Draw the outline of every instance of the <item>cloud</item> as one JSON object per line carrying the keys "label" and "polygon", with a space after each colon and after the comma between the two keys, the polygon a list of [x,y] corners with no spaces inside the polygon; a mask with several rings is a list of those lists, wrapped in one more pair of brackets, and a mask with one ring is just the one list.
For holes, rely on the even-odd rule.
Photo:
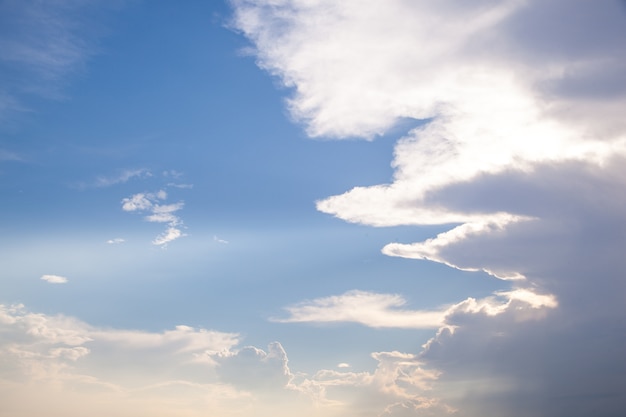
{"label": "cloud", "polygon": [[122,200],[122,210],[129,212],[136,212],[148,213],[143,217],[147,222],[167,223],[168,227],[165,231],[154,239],[152,244],[162,246],[185,235],[180,228],[182,221],[175,213],[183,208],[184,202],[169,204],[160,203],[168,198],[167,191],[161,190],[155,193],[138,193]]}
{"label": "cloud", "polygon": [[[426,369],[441,370],[426,398],[439,401],[463,416],[498,415],[618,415],[626,406],[626,395],[615,388],[626,384],[626,372],[620,352],[626,349],[624,263],[620,248],[626,245],[624,200],[626,148],[626,91],[624,87],[626,12],[622,2],[550,1],[405,2],[234,0],[233,25],[251,40],[258,64],[291,90],[287,105],[292,115],[314,137],[375,139],[404,118],[414,119],[417,125],[396,143],[392,164],[395,173],[390,183],[357,188],[317,201],[317,209],[347,221],[378,227],[408,225],[448,224],[451,229],[421,243],[391,242],[382,249],[388,255],[439,262],[465,271],[481,270],[510,281],[514,289],[479,300],[469,299],[454,303],[438,333],[417,356]],[[294,313],[326,320],[322,313],[344,305],[338,297],[295,307]],[[386,410],[391,414],[428,413],[401,401]],[[379,312],[398,305],[382,303],[374,310]]]}
{"label": "cloud", "polygon": [[214,236],[213,238],[214,242],[216,242],[222,244],[228,244],[229,242],[229,241],[222,239],[217,236]]}
{"label": "cloud", "polygon": [[53,284],[63,284],[68,282],[68,280],[66,277],[55,275],[43,275],[40,280],[43,280]]}
{"label": "cloud", "polygon": [[[454,407],[436,397],[439,382],[444,378],[439,370],[428,369],[426,360],[435,361],[438,343],[453,334],[462,336],[465,328],[459,327],[440,332],[421,355],[397,351],[374,352],[370,355],[377,365],[373,371],[350,372],[347,364],[339,364],[339,370],[320,369],[311,375],[292,370],[285,348],[278,342],[271,342],[265,350],[254,346],[239,347],[243,338],[238,334],[180,325],[161,331],[150,331],[97,327],[72,317],[31,312],[22,305],[0,305],[0,390],[0,397],[6,410],[16,417],[33,415],[35,405],[30,400],[33,388],[37,390],[39,406],[47,405],[49,416],[77,416],[99,403],[105,408],[95,410],[97,417],[113,411],[122,416],[133,416],[145,409],[157,416],[178,415],[196,417],[209,413],[228,417],[242,415],[289,416],[296,412],[307,417],[375,417],[381,415],[448,415]],[[456,324],[470,312],[479,322],[488,314],[483,304],[498,301],[476,300],[456,307]],[[518,314],[520,305],[512,305],[496,315]]]}
{"label": "cloud", "polygon": [[287,354],[282,346],[279,342],[273,342],[268,347],[267,352],[252,346],[245,347],[240,350],[233,352],[223,352],[212,355],[212,358],[220,369],[220,376],[223,381],[234,385],[249,388],[264,389],[268,388],[273,389],[286,387],[293,378],[288,366]]}
{"label": "cloud", "polygon": [[125,242],[125,239],[121,238],[113,238],[115,239],[110,239],[105,243],[112,244],[120,244]]}
{"label": "cloud", "polygon": [[354,290],[339,296],[333,296],[316,299],[285,308],[290,313],[289,317],[282,319],[273,319],[273,321],[288,323],[308,322],[313,323],[351,322],[377,328],[385,327],[406,328],[436,328],[442,325],[446,310],[434,311],[418,311],[402,309],[406,302],[404,298],[395,294],[383,294]]}
{"label": "cloud", "polygon": [[152,243],[156,245],[164,245],[185,235],[181,230],[174,227],[169,227],[166,231],[155,238]]}
{"label": "cloud", "polygon": [[[147,411],[156,416],[177,415],[197,417],[213,411],[216,415],[235,416],[243,403],[251,396],[240,389],[219,382],[213,365],[196,361],[196,356],[229,351],[240,342],[239,334],[220,332],[181,325],[169,330],[153,332],[95,327],[71,317],[30,312],[22,305],[0,305],[0,331],[3,336],[0,341],[0,395],[4,411],[16,417],[45,414],[51,416],[77,416],[87,413],[98,416],[117,415],[130,417]],[[34,389],[37,393],[38,401],[30,401]]]}
{"label": "cloud", "polygon": [[94,184],[95,187],[107,187],[121,183],[125,183],[134,178],[144,179],[152,176],[151,172],[146,169],[138,169],[134,170],[125,170],[121,172],[117,175],[108,177],[98,176]]}

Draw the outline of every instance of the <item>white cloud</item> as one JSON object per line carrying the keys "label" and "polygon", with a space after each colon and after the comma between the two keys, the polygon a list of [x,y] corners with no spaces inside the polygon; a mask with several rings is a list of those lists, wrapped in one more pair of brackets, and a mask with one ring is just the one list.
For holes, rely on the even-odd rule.
{"label": "white cloud", "polygon": [[167,199],[169,194],[164,190],[160,190],[155,193],[138,193],[122,200],[122,210],[131,212],[136,211],[146,213],[144,219],[149,222],[164,223],[168,226],[166,230],[154,239],[152,244],[162,246],[185,235],[180,228],[182,221],[175,213],[183,208],[184,204],[182,201],[171,204],[162,204],[161,202]]}
{"label": "white cloud", "polygon": [[170,242],[179,238],[185,236],[185,235],[181,230],[174,227],[168,227],[168,229],[164,232],[155,238],[152,243],[156,245],[165,245]]}
{"label": "white cloud", "polygon": [[[626,406],[626,396],[614,388],[626,384],[626,372],[620,352],[626,349],[623,275],[626,270],[621,250],[626,244],[624,205],[626,146],[626,90],[624,86],[626,10],[622,1],[590,2],[582,0],[525,0],[459,2],[353,1],[236,0],[234,25],[252,41],[259,64],[293,90],[287,106],[311,136],[372,138],[385,132],[403,117],[421,122],[396,144],[393,160],[394,176],[391,183],[357,188],[317,202],[317,209],[350,222],[378,226],[450,224],[452,229],[422,243],[391,243],[382,250],[388,255],[435,261],[464,270],[483,270],[500,278],[513,280],[514,289],[479,300],[467,299],[450,308],[444,326],[418,357],[428,366],[442,371],[429,398],[440,398],[464,416],[497,415],[618,415]],[[322,313],[335,307],[330,297],[321,304],[302,305],[293,312],[326,320]],[[413,405],[400,402],[387,410],[399,415],[419,412]]]}
{"label": "white cloud", "polygon": [[304,322],[320,323],[343,322],[353,322],[372,327],[421,328],[436,328],[442,325],[445,314],[445,309],[437,311],[420,311],[401,309],[406,303],[405,298],[395,294],[383,294],[355,290],[339,295],[316,299],[285,308],[290,314],[288,318],[272,320],[285,323]]}
{"label": "white cloud", "polygon": [[127,198],[122,199],[122,210],[126,211],[149,210],[153,205],[151,199],[155,197],[150,194],[139,193]]}
{"label": "white cloud", "polygon": [[183,202],[178,202],[178,203],[166,205],[153,205],[151,208],[152,214],[145,217],[146,220],[150,222],[166,223],[175,224],[179,221],[178,217],[173,214],[177,211],[183,208],[184,204]]}
{"label": "white cloud", "polygon": [[49,274],[41,276],[41,280],[43,280],[53,284],[63,284],[68,282],[68,279],[65,277],[57,275],[47,275]]}
{"label": "white cloud", "polygon": [[125,242],[125,239],[121,238],[113,238],[115,239],[110,239],[105,243],[112,244],[120,244]]}

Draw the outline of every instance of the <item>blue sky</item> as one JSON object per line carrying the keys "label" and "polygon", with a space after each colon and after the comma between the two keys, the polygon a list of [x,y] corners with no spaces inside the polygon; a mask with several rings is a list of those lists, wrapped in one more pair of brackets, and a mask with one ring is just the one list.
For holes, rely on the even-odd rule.
{"label": "blue sky", "polygon": [[[0,1],[0,265],[0,416],[63,415],[239,416],[252,415],[354,416],[489,415],[619,415],[626,401],[619,389],[626,381],[624,323],[624,200],[626,140],[622,110],[626,104],[624,4],[615,0],[592,6],[586,1],[439,3],[236,0],[231,2],[58,1],[52,3]],[[39,402],[25,401],[37,392]]]}

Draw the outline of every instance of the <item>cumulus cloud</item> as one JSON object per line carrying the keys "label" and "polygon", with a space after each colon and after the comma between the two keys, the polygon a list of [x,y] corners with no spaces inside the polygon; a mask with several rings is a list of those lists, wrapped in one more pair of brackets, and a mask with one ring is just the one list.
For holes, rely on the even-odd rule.
{"label": "cumulus cloud", "polygon": [[167,229],[155,238],[152,243],[156,245],[162,246],[181,237],[185,236],[181,229],[182,221],[176,213],[184,207],[184,202],[181,201],[173,204],[162,204],[168,197],[166,190],[160,190],[155,193],[138,193],[122,200],[122,210],[129,212],[137,212],[144,213],[144,219],[149,222],[163,223],[167,223]]}
{"label": "cumulus cloud", "polygon": [[[393,158],[394,177],[390,183],[356,188],[316,202],[319,210],[345,220],[378,227],[405,225],[449,224],[451,229],[421,243],[392,242],[382,249],[388,255],[439,262],[465,271],[481,270],[510,281],[514,289],[478,301],[469,299],[453,305],[436,337],[418,355],[427,367],[442,370],[428,398],[441,399],[460,415],[618,415],[626,406],[626,396],[615,388],[626,384],[626,371],[619,353],[625,349],[624,306],[626,265],[620,250],[626,243],[624,199],[626,148],[626,92],[623,75],[626,62],[626,10],[622,1],[590,2],[579,0],[538,0],[406,2],[235,0],[234,26],[251,40],[259,64],[293,91],[287,103],[293,117],[305,125],[309,136],[371,139],[386,132],[401,118],[416,119],[416,126],[397,142]],[[401,401],[386,411],[400,415],[424,412]],[[314,303],[293,311],[298,314],[321,315],[323,305]]]}
{"label": "cumulus cloud", "polygon": [[57,275],[49,275],[48,274],[41,276],[41,278],[40,279],[53,284],[63,284],[68,282],[68,279],[65,277]]}
{"label": "cumulus cloud", "polygon": [[445,309],[437,311],[414,311],[401,308],[407,303],[404,298],[396,294],[383,294],[354,290],[338,296],[333,296],[306,301],[296,305],[284,308],[290,313],[289,317],[281,319],[273,319],[273,321],[288,323],[306,322],[315,323],[352,322],[375,328],[389,327],[402,328],[436,328],[442,325],[445,314]]}

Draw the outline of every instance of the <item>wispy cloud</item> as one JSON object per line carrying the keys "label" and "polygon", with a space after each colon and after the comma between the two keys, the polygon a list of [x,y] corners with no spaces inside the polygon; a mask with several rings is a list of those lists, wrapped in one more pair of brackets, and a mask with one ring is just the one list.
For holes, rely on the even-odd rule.
{"label": "wispy cloud", "polygon": [[288,318],[271,320],[284,323],[305,322],[321,323],[342,322],[352,322],[362,324],[370,327],[423,328],[438,328],[444,323],[445,310],[435,311],[415,311],[401,308],[407,303],[404,298],[396,294],[383,294],[354,290],[341,295],[316,299],[285,308],[290,313]]}
{"label": "wispy cloud", "polygon": [[110,239],[106,241],[106,243],[111,244],[120,244],[125,242],[125,239],[121,238],[113,238],[115,239]]}
{"label": "wispy cloud", "polygon": [[229,241],[222,239],[217,236],[214,236],[213,238],[214,242],[216,242],[222,244],[228,244],[229,242]]}
{"label": "wispy cloud", "polygon": [[122,210],[129,212],[138,212],[143,213],[145,221],[160,223],[167,223],[167,229],[153,240],[153,244],[161,246],[177,239],[185,235],[180,228],[183,223],[176,213],[183,208],[184,204],[182,201],[171,204],[162,204],[166,200],[168,196],[165,190],[160,190],[154,193],[138,193],[122,200]]}
{"label": "wispy cloud", "polygon": [[93,185],[93,186],[98,187],[107,187],[118,184],[125,183],[132,179],[143,179],[151,177],[152,173],[146,169],[135,169],[133,170],[122,170],[119,174],[112,176],[104,177],[106,176],[101,176],[97,177]]}
{"label": "wispy cloud", "polygon": [[41,276],[41,278],[40,279],[52,284],[63,284],[68,282],[68,279],[65,277],[57,275],[49,275],[48,274]]}

